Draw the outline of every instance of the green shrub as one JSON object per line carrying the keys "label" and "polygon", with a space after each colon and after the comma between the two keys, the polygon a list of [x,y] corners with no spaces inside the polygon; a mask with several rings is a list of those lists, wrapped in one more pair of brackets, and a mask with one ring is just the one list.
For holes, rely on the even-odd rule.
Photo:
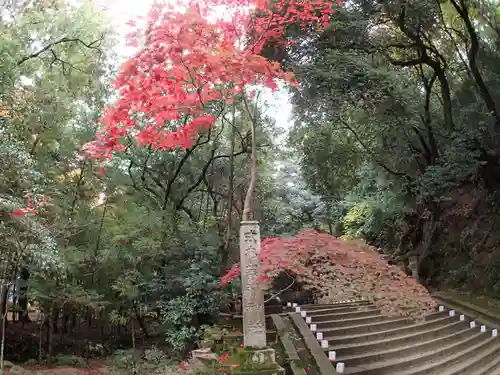
{"label": "green shrub", "polygon": [[120,371],[138,375],[149,375],[166,373],[170,374],[171,372],[165,372],[167,368],[172,366],[172,360],[168,357],[166,353],[153,346],[153,347],[142,352],[137,350],[117,350],[110,359],[110,367],[116,371]]}
{"label": "green shrub", "polygon": [[55,361],[54,361],[56,365],[67,366],[79,367],[83,367],[87,366],[87,362],[84,358],[73,355],[68,355],[60,354],[55,357]]}

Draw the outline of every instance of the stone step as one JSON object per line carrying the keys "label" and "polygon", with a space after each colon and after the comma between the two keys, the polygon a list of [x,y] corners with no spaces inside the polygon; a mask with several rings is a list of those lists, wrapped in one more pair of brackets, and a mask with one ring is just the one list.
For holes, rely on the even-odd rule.
{"label": "stone step", "polygon": [[[477,335],[483,336],[482,341],[470,340],[470,345],[455,345],[454,349],[461,349],[453,351],[451,347],[441,351],[439,356],[432,358],[421,355],[420,364],[412,367],[403,371],[394,370],[393,372],[388,372],[383,375],[442,375],[446,370],[459,363],[461,363],[472,357],[479,356],[483,353],[487,353],[486,356],[490,356],[491,352],[497,353],[500,348],[500,343],[498,338],[492,338],[490,333],[481,333]],[[475,375],[473,369],[469,369],[468,375]]]}
{"label": "stone step", "polygon": [[[345,306],[331,307],[327,307],[319,309],[311,310],[306,310],[301,307],[301,311],[305,311],[308,316],[313,316],[326,314],[337,313],[343,313],[350,312],[363,311],[377,308],[373,305],[369,304],[364,304],[362,305],[353,305]],[[291,310],[295,311],[294,309]]]}
{"label": "stone step", "polygon": [[[449,312],[447,311],[443,311],[441,312],[437,311],[425,315],[424,317],[424,321],[430,321],[441,318],[445,317],[449,317]],[[457,317],[455,317],[455,319],[460,319]]]}
{"label": "stone step", "polygon": [[[340,319],[320,321],[312,320],[313,323],[317,325],[319,332],[323,329],[333,328],[334,329],[362,325],[372,325],[377,323],[391,321],[396,319],[393,317],[389,317],[379,314],[379,315],[364,317],[360,317]],[[398,319],[403,319],[401,318],[395,318]]]}
{"label": "stone step", "polygon": [[373,324],[363,324],[353,325],[337,328],[333,328],[330,323],[326,322],[318,323],[317,328],[318,332],[322,332],[325,339],[333,341],[338,337],[371,333],[382,332],[386,330],[402,328],[412,325],[412,320],[405,318],[393,318],[386,321],[371,323]]}
{"label": "stone step", "polygon": [[300,306],[302,311],[303,310],[310,312],[312,312],[322,310],[327,310],[332,309],[332,310],[350,307],[376,306],[374,304],[366,301],[359,301],[361,302],[356,302],[341,304],[328,304],[318,305],[304,306]]}
{"label": "stone step", "polygon": [[486,371],[479,375],[500,375],[500,354],[497,359],[492,365],[492,367],[488,368]]}
{"label": "stone step", "polygon": [[333,312],[329,311],[324,313],[318,314],[309,314],[306,316],[311,317],[313,322],[316,322],[332,320],[348,319],[353,318],[373,316],[377,316],[381,314],[381,309],[369,308],[371,309],[364,310],[366,309],[349,312]]}
{"label": "stone step", "polygon": [[456,322],[456,317],[451,317],[447,316],[442,318],[432,320],[403,327],[390,328],[379,332],[366,333],[360,332],[356,334],[348,334],[343,336],[337,335],[338,336],[331,335],[327,332],[323,332],[323,336],[328,340],[337,345],[346,345],[360,343],[366,343],[372,341],[387,339],[389,337],[394,337],[394,335],[400,335],[415,334],[427,330],[442,327],[451,323]]}
{"label": "stone step", "polygon": [[490,349],[482,351],[476,355],[472,356],[465,356],[463,360],[454,365],[450,366],[449,365],[438,372],[434,369],[429,375],[482,375],[491,373],[493,369],[500,365],[498,361],[500,358],[500,340],[497,340],[497,344]]}
{"label": "stone step", "polygon": [[372,308],[377,308],[373,305],[369,304],[366,304],[362,305],[353,305],[345,306],[329,307],[325,307],[320,309],[308,310],[301,308],[301,311],[305,311],[306,312],[308,316],[319,315],[331,313],[340,313],[344,311],[353,311],[364,310]]}
{"label": "stone step", "polygon": [[457,332],[452,333],[445,336],[418,343],[416,342],[390,349],[378,348],[371,352],[360,355],[350,356],[344,356],[337,354],[337,361],[344,362],[346,366],[362,366],[382,361],[386,361],[412,355],[417,352],[423,352],[434,351],[460,341],[466,339],[474,334],[479,332],[479,327],[474,328],[470,328]]}
{"label": "stone step", "polygon": [[[487,332],[480,332],[480,327],[470,328],[470,318],[460,322],[457,312],[453,317],[449,316],[449,311],[436,312],[426,315],[421,322],[416,323],[405,317],[384,316],[380,309],[366,300],[337,304],[300,306],[302,311],[306,311],[307,315],[331,346],[326,349],[320,349],[324,352],[336,351],[336,360],[331,363],[344,362],[346,375],[500,375],[500,338],[491,336],[491,329]],[[299,314],[294,314],[299,319],[304,323]],[[318,341],[314,340],[314,345],[318,346]]]}
{"label": "stone step", "polygon": [[500,353],[493,361],[488,364],[484,364],[479,368],[478,369],[478,374],[476,375],[500,375]]}
{"label": "stone step", "polygon": [[448,335],[454,333],[469,329],[469,323],[462,321],[456,321],[436,328],[422,330],[421,332],[400,335],[397,329],[394,333],[394,336],[390,336],[382,340],[368,341],[365,340],[370,336],[364,336],[366,339],[358,343],[343,345],[336,345],[328,350],[335,350],[338,356],[350,356],[359,355],[382,349],[386,349],[388,350],[402,347],[408,344],[424,342],[430,340]]}
{"label": "stone step", "polygon": [[333,309],[352,308],[369,305],[373,304],[367,301],[356,301],[354,302],[339,304],[322,304],[304,305],[300,305],[298,306],[302,309],[301,310],[309,311],[313,311],[329,309]]}
{"label": "stone step", "polygon": [[[434,362],[438,361],[464,351],[470,350],[480,351],[488,344],[491,338],[491,334],[483,333],[479,332],[466,338],[436,350],[428,350],[414,355],[386,361],[381,361],[364,366],[347,368],[346,374],[379,375],[385,375],[389,374],[398,375],[429,375],[429,370],[433,369]],[[412,372],[405,373],[405,371],[414,371],[412,370],[406,370],[424,364],[429,364],[430,367],[423,372],[414,373]]]}
{"label": "stone step", "polygon": [[375,308],[371,305],[363,305],[361,306],[351,306],[345,307],[333,308],[314,310],[305,310],[307,314],[307,316],[315,316],[323,314],[341,313],[345,313],[363,311]]}

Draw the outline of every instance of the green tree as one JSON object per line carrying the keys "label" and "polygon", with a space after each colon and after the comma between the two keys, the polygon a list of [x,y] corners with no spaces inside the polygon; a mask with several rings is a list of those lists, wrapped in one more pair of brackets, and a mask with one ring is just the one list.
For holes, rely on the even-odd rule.
{"label": "green tree", "polygon": [[[492,63],[498,56],[498,11],[494,3],[483,1],[460,1],[386,2],[382,5],[361,0],[332,14],[327,30],[302,33],[290,27],[288,37],[298,42],[279,54],[281,63],[297,72],[301,86],[294,93],[296,124],[290,137],[291,143],[300,154],[303,173],[310,188],[338,208],[336,219],[347,227],[348,234],[362,237],[376,245],[383,245],[406,261],[408,256],[418,256],[422,281],[438,285],[446,279],[449,271],[473,263],[469,282],[487,288],[493,287],[489,281],[478,279],[477,275],[493,272],[489,264],[469,250],[452,250],[471,248],[498,256],[492,249],[494,240],[484,247],[471,242],[472,237],[481,235],[481,230],[465,213],[468,209],[459,197],[466,194],[486,217],[494,217],[495,208],[491,203],[496,195],[498,156],[498,65]],[[456,202],[464,213],[460,220],[460,229],[450,227]],[[402,234],[395,236],[384,230],[389,225],[396,226]],[[472,234],[455,237],[457,230]],[[373,188],[360,192],[362,186]]]}

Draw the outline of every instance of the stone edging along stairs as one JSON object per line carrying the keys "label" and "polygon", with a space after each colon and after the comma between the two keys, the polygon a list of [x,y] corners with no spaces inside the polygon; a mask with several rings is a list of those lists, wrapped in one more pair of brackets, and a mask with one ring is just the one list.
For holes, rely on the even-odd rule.
{"label": "stone edging along stairs", "polygon": [[464,315],[440,305],[438,311],[427,315],[422,323],[414,323],[409,319],[383,316],[377,308],[366,301],[355,301],[351,300],[327,305],[293,305],[288,308],[291,319],[311,352],[322,375],[341,374],[374,375],[500,375],[500,340],[497,329],[482,325]]}

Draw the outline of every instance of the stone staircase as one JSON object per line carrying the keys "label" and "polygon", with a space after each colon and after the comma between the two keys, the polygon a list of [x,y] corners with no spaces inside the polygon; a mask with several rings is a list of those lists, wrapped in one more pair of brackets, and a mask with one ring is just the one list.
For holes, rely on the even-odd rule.
{"label": "stone staircase", "polygon": [[[380,310],[366,301],[348,301],[340,303],[327,305],[306,305],[289,307],[290,315],[297,323],[297,319],[304,320],[307,325],[300,323],[295,326],[307,342],[306,336],[314,338],[310,332],[300,332],[308,329],[314,334],[325,355],[336,368],[337,373],[367,375],[500,375],[500,340],[497,329],[478,324],[465,316],[440,306],[439,311],[426,315],[423,322],[415,323],[408,319],[383,316]],[[317,346],[317,342],[310,346]]]}

